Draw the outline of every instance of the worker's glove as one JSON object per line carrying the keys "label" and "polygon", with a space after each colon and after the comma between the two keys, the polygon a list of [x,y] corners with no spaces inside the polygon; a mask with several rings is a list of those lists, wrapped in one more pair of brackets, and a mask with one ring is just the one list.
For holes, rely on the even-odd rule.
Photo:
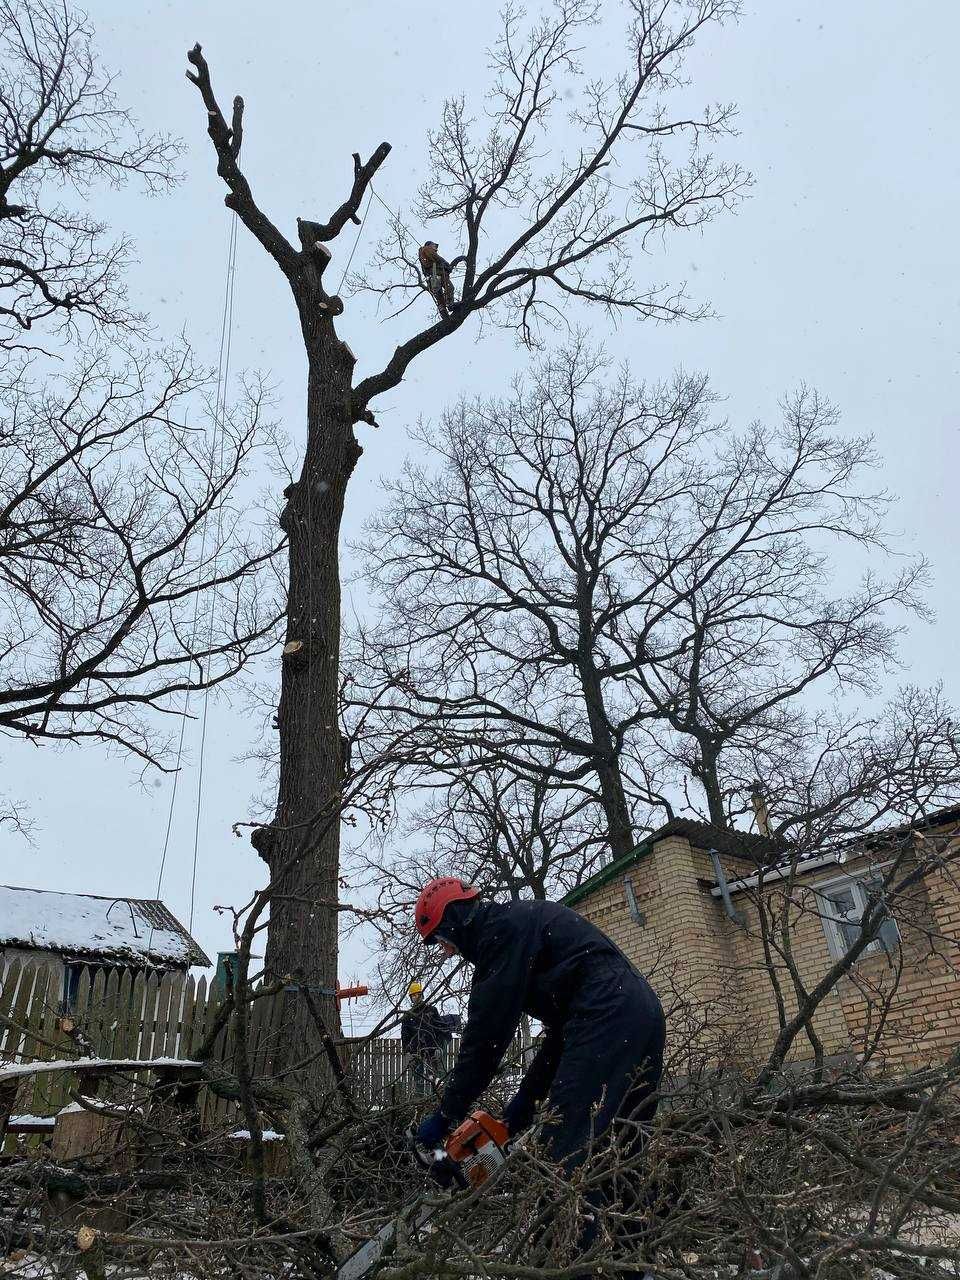
{"label": "worker's glove", "polygon": [[450,1129],[450,1122],[438,1109],[425,1118],[416,1130],[414,1137],[415,1144],[421,1149],[431,1151],[441,1146],[444,1138]]}
{"label": "worker's glove", "polygon": [[532,1100],[520,1090],[504,1109],[503,1120],[511,1137],[513,1137],[527,1129],[532,1125],[536,1108]]}
{"label": "worker's glove", "polygon": [[429,1168],[429,1175],[440,1187],[446,1190],[454,1186],[465,1186],[465,1179],[457,1164],[449,1156],[445,1156],[441,1159],[433,1162]]}

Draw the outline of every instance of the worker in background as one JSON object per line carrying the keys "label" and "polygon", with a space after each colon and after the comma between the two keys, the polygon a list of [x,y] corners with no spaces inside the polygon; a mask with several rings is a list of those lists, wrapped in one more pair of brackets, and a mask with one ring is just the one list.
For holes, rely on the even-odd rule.
{"label": "worker in background", "polygon": [[[422,1122],[416,1135],[419,1146],[433,1149],[467,1115],[473,1103],[492,1080],[525,1012],[542,1022],[545,1030],[540,1046],[503,1116],[512,1137],[531,1125],[539,1106],[546,1100],[553,1115],[541,1133],[547,1151],[569,1174],[587,1157],[589,1145],[622,1118],[634,1123],[624,1127],[623,1141],[634,1152],[640,1126],[653,1119],[663,1066],[665,1020],[660,1001],[648,983],[606,935],[572,910],[546,901],[514,901],[502,904],[480,900],[477,889],[448,876],[428,882],[415,907],[415,924],[424,944],[438,944],[447,956],[459,954],[474,966],[467,1021],[455,1066],[447,1079],[439,1107]],[[580,1244],[588,1247],[599,1226],[593,1214]],[[609,1203],[614,1193],[610,1185],[596,1192],[598,1203]]]}
{"label": "worker in background", "polygon": [[408,1060],[415,1089],[422,1097],[430,1094],[434,1083],[442,1073],[444,1051],[461,1023],[457,1015],[442,1015],[434,1005],[423,998],[423,984],[413,980],[407,988],[411,1006],[401,1018],[401,1047]]}
{"label": "worker in background", "polygon": [[447,317],[455,305],[455,295],[450,275],[451,269],[450,264],[439,255],[437,242],[427,241],[419,249],[419,262],[426,286],[435,301],[441,316]]}

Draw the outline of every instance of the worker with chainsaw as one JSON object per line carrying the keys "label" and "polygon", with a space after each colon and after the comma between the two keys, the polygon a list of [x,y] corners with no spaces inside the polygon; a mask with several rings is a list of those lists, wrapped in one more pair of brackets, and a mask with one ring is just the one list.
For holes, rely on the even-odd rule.
{"label": "worker with chainsaw", "polygon": [[401,1022],[401,1049],[408,1059],[415,1090],[422,1096],[429,1094],[434,1083],[442,1071],[444,1050],[459,1027],[459,1017],[441,1014],[434,1005],[424,999],[422,982],[412,981],[407,989],[411,1006],[403,1015]]}
{"label": "worker with chainsaw", "polygon": [[427,240],[419,249],[418,257],[425,284],[436,304],[442,317],[447,317],[455,305],[455,296],[451,276],[451,265],[439,253],[437,242]]}
{"label": "worker with chainsaw", "polygon": [[549,1153],[569,1174],[587,1156],[590,1145],[619,1120],[630,1121],[629,1135],[654,1116],[663,1064],[665,1020],[661,1004],[649,984],[606,935],[572,910],[546,901],[515,901],[503,904],[482,900],[476,889],[450,876],[431,880],[421,892],[415,911],[415,924],[424,944],[438,944],[447,956],[458,954],[475,966],[467,1018],[455,1066],[447,1080],[439,1106],[420,1124],[415,1141],[426,1150],[437,1147],[491,1082],[525,1012],[544,1024],[543,1040],[503,1118],[512,1137],[530,1126],[544,1100],[553,1114],[541,1135]]}

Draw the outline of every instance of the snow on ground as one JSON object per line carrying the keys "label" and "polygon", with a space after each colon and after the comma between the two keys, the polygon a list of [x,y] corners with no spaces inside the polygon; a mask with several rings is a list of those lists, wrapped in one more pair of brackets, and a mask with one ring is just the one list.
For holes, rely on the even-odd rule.
{"label": "snow on ground", "polygon": [[88,1071],[92,1069],[113,1070],[133,1070],[154,1069],[160,1067],[178,1067],[185,1068],[198,1067],[203,1064],[193,1060],[164,1057],[149,1059],[104,1059],[81,1057],[82,1058],[32,1062],[0,1066],[0,1081],[25,1076],[63,1071]]}

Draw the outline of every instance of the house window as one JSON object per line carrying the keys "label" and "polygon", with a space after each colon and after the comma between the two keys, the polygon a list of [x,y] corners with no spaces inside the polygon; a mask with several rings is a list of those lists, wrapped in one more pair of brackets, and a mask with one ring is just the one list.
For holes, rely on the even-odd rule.
{"label": "house window", "polygon": [[[861,922],[870,902],[870,896],[883,883],[878,876],[859,878],[851,877],[817,886],[816,891],[820,906],[821,917],[831,955],[837,960],[845,955],[861,936]],[[876,936],[861,954],[865,955],[882,951],[892,954],[899,947],[900,933],[894,918],[888,914],[883,920]]]}

